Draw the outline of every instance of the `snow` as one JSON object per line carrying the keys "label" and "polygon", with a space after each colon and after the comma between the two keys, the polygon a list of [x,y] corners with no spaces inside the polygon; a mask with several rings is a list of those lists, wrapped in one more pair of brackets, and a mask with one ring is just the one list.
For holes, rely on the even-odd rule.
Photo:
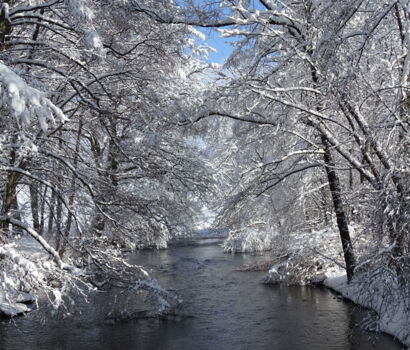
{"label": "snow", "polygon": [[[67,300],[70,300],[70,294],[78,293],[86,299],[88,291],[95,290],[92,285],[88,285],[83,279],[84,275],[84,270],[74,268],[66,269],[67,265],[63,263],[61,267],[53,255],[48,252],[43,245],[36,237],[25,235],[21,238],[15,237],[11,243],[0,246],[0,314],[12,317],[32,310],[23,304],[39,301],[40,305],[44,300],[56,310],[67,305]],[[124,295],[128,298],[138,297],[140,292],[144,292],[152,305],[152,315],[163,315],[178,306],[180,302],[175,294],[162,288],[156,280],[149,278],[149,273],[140,266],[127,264],[123,261],[122,266],[133,270],[131,278],[135,278],[135,283],[131,283],[129,288],[124,287]],[[123,302],[131,308],[131,303]]]}
{"label": "snow", "polygon": [[57,307],[61,305],[61,301],[58,297],[59,290],[51,285],[48,281],[57,280],[62,281],[62,284],[71,282],[74,277],[71,277],[68,272],[61,270],[57,264],[51,262],[50,258],[39,242],[30,237],[26,237],[0,247],[0,255],[4,258],[0,260],[0,267],[1,271],[0,276],[0,313],[12,317],[27,312],[32,311],[23,303],[29,303],[36,302],[37,298],[31,293],[42,294],[49,294],[53,296],[52,305]]}
{"label": "snow", "polygon": [[3,313],[4,315],[12,317],[24,313],[31,311],[32,310],[25,305],[26,304],[18,303],[13,303],[3,302],[1,303],[0,304],[0,314]]}
{"label": "snow", "polygon": [[358,277],[349,284],[347,284],[347,279],[344,272],[341,270],[334,273],[323,282],[327,287],[339,293],[348,299],[361,306],[374,310],[378,314],[377,329],[394,336],[404,344],[410,347],[410,296],[402,291],[394,288],[395,287],[378,281],[375,288],[369,288],[369,285],[364,282],[360,282]]}
{"label": "snow", "polygon": [[61,122],[65,122],[67,120],[60,108],[56,106],[47,98],[46,98],[44,93],[27,85],[23,79],[22,79],[4,64],[0,62],[0,105],[8,109],[9,113],[17,119],[21,126],[26,126],[29,122],[31,114],[35,114],[43,131],[46,131],[48,127],[48,122],[55,123],[53,115],[59,118]]}
{"label": "snow", "polygon": [[[33,237],[44,249],[47,252],[53,257],[59,267],[63,269],[71,270],[72,268],[64,263],[61,259],[57,251],[40,235],[33,229],[29,226],[13,218],[9,218],[9,222],[23,229]],[[7,252],[6,251],[2,252],[12,260],[18,259],[17,258],[21,260],[20,256],[16,254],[13,255],[11,250]],[[31,264],[30,266],[26,267],[27,271],[35,270],[35,265],[25,259],[22,260],[27,262],[26,264]],[[1,248],[0,251],[1,253]]]}
{"label": "snow", "polygon": [[223,248],[225,252],[235,253],[240,252],[257,252],[264,251],[272,249],[274,242],[278,235],[276,231],[267,232],[263,230],[258,230],[257,228],[251,229],[253,228],[249,229],[230,231],[228,238],[224,241]]}
{"label": "snow", "polygon": [[[302,232],[294,235],[286,244],[286,249],[275,248],[276,260],[264,279],[264,283],[274,284],[281,283],[289,285],[322,284],[339,293],[356,304],[372,310],[377,314],[377,319],[370,330],[381,331],[392,335],[404,344],[410,347],[410,294],[408,285],[401,285],[383,267],[379,269],[375,267],[371,268],[363,262],[359,264],[353,280],[348,284],[344,265],[342,261],[340,239],[336,230],[324,229],[310,233]],[[360,234],[361,228],[357,226],[350,226],[350,231],[357,251],[362,251],[369,243],[367,239]]]}
{"label": "snow", "polygon": [[84,41],[87,48],[93,50],[98,50],[102,49],[103,45],[101,39],[99,35],[96,31],[92,30],[86,33],[84,37]]}
{"label": "snow", "polygon": [[88,3],[84,0],[68,0],[67,2],[68,8],[72,16],[78,20],[79,21],[92,21],[94,17],[94,13],[93,12],[87,4]]}
{"label": "snow", "polygon": [[28,293],[22,292],[18,292],[14,297],[15,302],[18,303],[23,303],[23,304],[27,303],[31,303],[36,301],[37,299],[32,295]]}
{"label": "snow", "polygon": [[198,38],[198,39],[203,41],[206,40],[206,36],[201,32],[200,31],[193,27],[190,27],[188,28],[190,32]]}
{"label": "snow", "polygon": [[31,309],[26,306],[25,303],[32,303],[36,301],[36,298],[31,294],[15,290],[18,286],[17,287],[16,281],[5,272],[3,271],[0,280],[0,315],[4,314],[3,315],[11,317],[15,316],[31,311]]}

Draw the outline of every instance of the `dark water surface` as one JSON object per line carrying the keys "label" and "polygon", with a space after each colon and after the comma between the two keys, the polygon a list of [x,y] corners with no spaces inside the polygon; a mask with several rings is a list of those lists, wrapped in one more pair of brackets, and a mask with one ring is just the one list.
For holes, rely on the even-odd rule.
{"label": "dark water surface", "polygon": [[45,321],[40,312],[0,323],[0,349],[15,350],[105,349],[180,350],[248,350],[270,349],[275,350],[303,350],[307,349],[324,350],[394,350],[403,348],[388,336],[366,332],[355,326],[363,316],[363,312],[346,303],[339,301],[333,294],[324,288],[268,286],[259,283],[265,272],[243,272],[237,271],[242,265],[266,261],[268,257],[260,256],[223,254],[219,245],[204,245],[176,247],[163,251],[142,251],[133,256],[133,262],[149,266],[164,287],[175,289],[184,302],[184,313],[191,316],[167,321],[152,320],[125,321],[114,324],[104,322],[103,314],[113,301],[106,293],[90,299],[90,303],[81,307],[81,312],[72,317],[57,320],[53,319]]}

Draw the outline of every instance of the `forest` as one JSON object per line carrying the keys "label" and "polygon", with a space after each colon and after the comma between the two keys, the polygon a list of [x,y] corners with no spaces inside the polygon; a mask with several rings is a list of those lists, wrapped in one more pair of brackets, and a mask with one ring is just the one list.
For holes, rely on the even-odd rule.
{"label": "forest", "polygon": [[[106,288],[141,290],[159,299],[158,313],[165,314],[173,307],[167,293],[143,265],[129,263],[129,253],[144,249],[167,249],[171,242],[187,240],[203,229],[227,232],[221,249],[230,254],[269,252],[275,258],[266,269],[266,282],[290,285],[324,284],[378,313],[379,327],[410,347],[410,0],[180,0],[2,0],[0,12],[0,312],[12,316],[28,311],[21,297],[41,299],[55,310],[70,310],[73,297]],[[223,64],[210,62],[209,56],[215,49],[205,40],[211,32],[231,41],[232,53]]]}

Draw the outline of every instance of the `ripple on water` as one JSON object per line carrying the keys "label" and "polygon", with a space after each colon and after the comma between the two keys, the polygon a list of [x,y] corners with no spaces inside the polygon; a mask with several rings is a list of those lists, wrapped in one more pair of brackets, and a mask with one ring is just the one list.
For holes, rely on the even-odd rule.
{"label": "ripple on water", "polygon": [[350,305],[337,300],[331,292],[321,288],[269,286],[258,283],[264,272],[241,272],[237,270],[243,265],[261,264],[269,260],[269,256],[233,255],[224,254],[219,246],[202,245],[177,247],[164,251],[140,251],[132,257],[133,262],[144,265],[148,263],[164,287],[176,289],[185,302],[180,314],[193,317],[177,317],[166,320],[146,320],[123,322],[111,326],[104,323],[101,310],[112,302],[112,295],[100,295],[88,304],[82,304],[82,315],[57,321],[49,320],[43,324],[33,314],[0,325],[0,349],[15,350],[27,349],[46,350],[86,350],[121,350],[125,349],[160,350],[263,350],[267,349],[282,350],[400,350],[400,345],[387,336],[369,333],[355,327],[362,317],[361,312]]}

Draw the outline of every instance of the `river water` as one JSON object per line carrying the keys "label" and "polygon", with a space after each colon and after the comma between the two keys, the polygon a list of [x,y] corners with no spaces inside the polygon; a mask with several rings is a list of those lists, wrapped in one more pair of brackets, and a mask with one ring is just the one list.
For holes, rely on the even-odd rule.
{"label": "river water", "polygon": [[165,321],[156,319],[123,321],[111,325],[104,320],[104,312],[112,303],[112,297],[106,293],[91,298],[88,304],[78,305],[74,316],[63,318],[41,317],[41,310],[13,320],[3,320],[0,324],[0,350],[10,350],[69,350],[96,349],[125,350],[129,349],[148,350],[263,350],[304,350],[308,349],[323,350],[394,350],[403,348],[389,336],[367,332],[356,326],[366,313],[340,300],[332,292],[320,287],[299,287],[269,286],[259,283],[265,272],[239,272],[241,265],[266,262],[269,256],[237,255],[224,254],[219,245],[203,243],[160,251],[141,251],[132,256],[132,261],[148,267],[164,287],[174,289],[183,301],[183,312],[185,316]]}

